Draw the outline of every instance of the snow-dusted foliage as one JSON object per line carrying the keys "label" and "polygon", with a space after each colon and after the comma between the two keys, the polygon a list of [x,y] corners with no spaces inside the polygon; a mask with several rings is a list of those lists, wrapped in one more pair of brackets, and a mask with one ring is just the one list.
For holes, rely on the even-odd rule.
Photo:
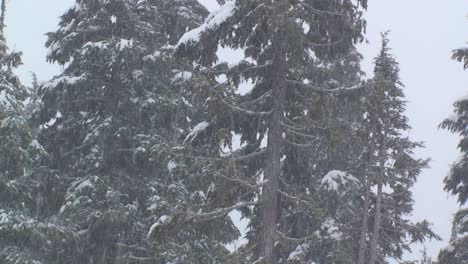
{"label": "snow-dusted foliage", "polygon": [[[362,16],[364,1],[249,1],[231,0],[222,2],[220,9],[213,12],[200,27],[187,32],[179,41],[176,48],[178,56],[193,61],[197,66],[194,76],[199,76],[201,86],[208,95],[206,101],[210,115],[209,126],[203,123],[194,128],[186,141],[208,141],[208,137],[212,137],[211,146],[216,146],[223,151],[231,149],[221,158],[216,155],[198,157],[206,163],[206,170],[211,172],[216,193],[224,193],[226,197],[218,197],[226,206],[236,204],[241,200],[259,202],[259,206],[243,208],[240,212],[250,220],[249,243],[236,252],[239,261],[252,263],[262,258],[267,263],[286,261],[291,252],[295,251],[300,240],[304,243],[303,263],[322,260],[320,256],[311,253],[320,251],[313,241],[322,221],[333,212],[321,214],[319,208],[329,205],[322,200],[321,176],[332,170],[347,170],[347,163],[332,164],[335,152],[340,153],[352,143],[344,142],[343,149],[329,137],[349,133],[351,117],[343,114],[351,104],[348,95],[359,93],[361,83],[359,65],[360,55],[355,51],[354,43],[361,40],[364,23]],[[244,56],[235,63],[225,62],[219,47],[235,51]],[[342,199],[331,194],[336,199]]]}
{"label": "snow-dusted foliage", "polygon": [[11,264],[37,264],[42,263],[43,257],[38,251],[48,228],[40,222],[35,213],[36,206],[34,193],[37,189],[39,183],[34,179],[35,175],[34,166],[44,153],[42,148],[33,136],[33,132],[24,103],[28,95],[28,89],[22,85],[13,70],[21,64],[20,53],[9,51],[2,32],[0,32],[0,263]]}
{"label": "snow-dusted foliage", "polygon": [[[213,258],[219,245],[218,240],[228,241],[232,238],[220,236],[224,228],[213,230],[200,223],[196,226],[184,218],[183,213],[206,210],[205,183],[194,177],[201,167],[189,164],[178,154],[185,147],[189,148],[196,141],[197,123],[202,121],[192,92],[193,66],[173,58],[174,46],[185,31],[201,24],[208,11],[195,0],[153,1],[121,0],[110,1],[80,0],[61,17],[58,30],[48,34],[49,60],[63,66],[63,72],[39,87],[41,105],[35,116],[43,128],[40,132],[40,142],[51,155],[47,167],[50,177],[45,186],[49,199],[56,202],[46,210],[48,219],[59,222],[67,232],[75,234],[73,240],[65,240],[56,252],[48,252],[54,263],[139,263],[143,261],[153,263],[203,263]],[[223,226],[224,222],[219,221],[215,225]]]}
{"label": "snow-dusted foliage", "polygon": [[322,178],[321,183],[322,188],[332,192],[338,192],[342,190],[344,188],[351,188],[353,187],[349,185],[355,184],[359,181],[353,176],[345,172],[336,170],[333,170],[328,173]]}
{"label": "snow-dusted foliage", "polygon": [[457,161],[454,162],[448,175],[445,179],[445,189],[453,195],[457,195],[460,203],[463,204],[468,200],[468,179],[465,174],[468,170],[468,128],[468,97],[464,96],[456,101],[454,104],[455,109],[453,115],[442,122],[441,127],[449,130],[461,136],[462,138],[458,146],[462,154]]}
{"label": "snow-dusted foliage", "polygon": [[450,239],[449,245],[439,253],[438,263],[443,264],[447,263],[460,264],[464,264],[468,259],[468,209],[465,208],[458,211],[454,218],[453,223],[452,235]]}
{"label": "snow-dusted foliage", "polygon": [[[74,5],[61,16],[57,30],[47,34],[48,61],[59,65],[62,71],[50,80],[40,83],[35,79],[31,90],[23,86],[12,72],[20,63],[20,53],[9,52],[0,33],[0,263],[15,264],[187,264],[244,263],[267,264],[384,263],[391,258],[399,262],[412,243],[438,237],[431,231],[429,222],[414,223],[408,220],[413,204],[411,189],[427,161],[414,158],[414,150],[423,144],[407,139],[408,121],[404,115],[405,101],[397,62],[389,52],[388,41],[384,36],[382,51],[375,60],[375,77],[366,81],[360,67],[362,56],[357,52],[356,44],[364,39],[366,0],[217,0],[221,7],[210,14],[197,0],[76,0]],[[448,263],[463,264],[467,257],[468,214],[463,208],[455,217],[453,239],[440,258]],[[459,147],[463,153],[446,180],[446,188],[464,204],[468,198],[465,168],[468,164],[464,137]],[[456,101],[456,112],[441,125],[466,137],[468,97]],[[454,57],[466,62],[466,50],[459,50]],[[236,60],[223,57],[225,53],[235,54]]]}
{"label": "snow-dusted foliage", "polygon": [[[385,259],[392,258],[398,261],[402,259],[404,252],[410,249],[410,244],[439,237],[431,231],[429,223],[425,220],[418,223],[411,222],[409,218],[413,209],[412,189],[421,172],[428,164],[427,160],[416,158],[414,153],[417,148],[423,147],[423,143],[411,141],[406,135],[409,128],[408,119],[405,115],[406,104],[403,84],[400,79],[400,72],[398,63],[390,52],[389,41],[386,32],[382,36],[382,49],[374,61],[374,77],[369,83],[369,93],[364,99],[363,108],[364,120],[362,128],[364,133],[363,139],[368,141],[366,151],[362,161],[365,167],[363,180],[364,198],[359,254],[359,263],[380,263]],[[372,222],[372,227],[368,226]]]}
{"label": "snow-dusted foliage", "polygon": [[217,10],[209,15],[206,19],[204,24],[184,34],[180,39],[177,46],[184,44],[190,44],[190,42],[198,42],[200,39],[200,35],[205,33],[207,31],[212,30],[216,30],[217,28],[234,14],[236,7],[236,2],[237,1],[233,0],[228,1]]}

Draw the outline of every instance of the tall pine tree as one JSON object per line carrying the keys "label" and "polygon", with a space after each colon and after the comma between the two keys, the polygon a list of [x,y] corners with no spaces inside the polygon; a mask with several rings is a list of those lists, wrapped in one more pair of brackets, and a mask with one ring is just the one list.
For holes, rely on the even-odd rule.
{"label": "tall pine tree", "polygon": [[[288,190],[283,180],[293,176],[285,171],[288,160],[301,158],[307,153],[302,150],[297,158],[287,153],[287,146],[300,148],[309,144],[310,135],[301,132],[302,123],[307,123],[309,110],[305,104],[317,93],[336,93],[352,90],[360,85],[345,88],[338,83],[326,83],[319,87],[309,81],[315,80],[314,62],[329,62],[352,49],[354,41],[360,40],[363,27],[360,4],[366,5],[364,1],[282,1],[226,1],[222,8],[211,15],[202,26],[184,35],[178,45],[179,56],[188,58],[200,65],[199,69],[213,82],[219,81],[211,90],[212,95],[208,100],[214,113],[210,124],[210,129],[216,129],[224,138],[220,141],[232,144],[232,133],[240,137],[240,148],[221,159],[231,161],[231,170],[223,168],[226,181],[243,186],[238,193],[231,193],[237,189],[230,188],[231,208],[238,209],[244,205],[243,214],[251,220],[251,231],[249,235],[249,245],[245,250],[248,256],[254,247],[249,262],[260,260],[268,264],[283,261],[277,247],[279,240],[296,241],[309,238],[307,234],[293,234],[292,230],[277,230],[278,221],[283,215],[280,199],[296,200],[308,207],[307,211],[315,211],[315,206],[296,196],[299,191],[302,197],[308,195],[306,190]],[[218,61],[217,52],[220,46],[244,50],[245,59],[234,66]],[[253,87],[246,93],[239,94],[239,85],[250,81]],[[245,188],[255,189],[261,187],[261,191],[245,195]],[[298,141],[289,143],[285,135],[293,135]],[[259,204],[255,208],[245,207],[252,202]],[[293,235],[301,236],[296,238],[287,237]]]}
{"label": "tall pine tree", "polygon": [[43,193],[52,201],[43,204],[44,217],[61,225],[72,235],[47,255],[51,263],[212,263],[214,253],[221,243],[213,242],[220,233],[206,227],[202,229],[184,225],[176,235],[170,234],[170,228],[161,229],[169,222],[169,215],[187,207],[192,208],[203,201],[190,184],[197,185],[196,178],[189,178],[171,157],[170,153],[191,126],[184,114],[191,110],[189,84],[191,77],[191,65],[172,61],[173,46],[187,28],[193,28],[202,22],[207,11],[195,0],[159,1],[119,0],[115,1],[81,0],[63,15],[57,31],[48,34],[49,60],[63,66],[63,72],[40,87],[41,105],[38,119],[43,128],[40,132],[41,141],[51,156],[48,170],[54,181],[48,181]]}
{"label": "tall pine tree", "polygon": [[408,119],[405,115],[406,103],[404,99],[403,85],[400,80],[398,63],[390,53],[389,41],[385,32],[382,42],[382,48],[379,55],[375,59],[374,77],[370,83],[369,92],[364,99],[364,113],[365,117],[363,127],[366,132],[365,138],[369,140],[367,154],[363,161],[366,170],[363,180],[364,196],[360,243],[358,258],[358,263],[386,263],[388,258],[401,260],[403,252],[410,250],[410,245],[415,242],[421,242],[428,238],[439,238],[430,229],[429,223],[425,221],[414,223],[407,218],[412,212],[414,203],[411,190],[422,170],[428,165],[428,161],[415,158],[414,150],[423,147],[422,143],[411,141],[406,135],[410,129]]}

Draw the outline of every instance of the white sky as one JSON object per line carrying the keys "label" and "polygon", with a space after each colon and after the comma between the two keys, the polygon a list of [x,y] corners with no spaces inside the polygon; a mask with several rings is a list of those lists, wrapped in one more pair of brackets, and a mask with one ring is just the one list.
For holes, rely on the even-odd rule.
{"label": "white sky", "polygon": [[[414,190],[416,201],[414,219],[427,219],[434,223],[434,230],[446,239],[450,236],[452,214],[457,210],[457,203],[444,192],[442,182],[449,169],[449,165],[457,158],[457,137],[437,129],[438,124],[451,113],[454,100],[468,93],[468,72],[463,72],[461,64],[451,60],[451,51],[455,48],[463,46],[468,40],[468,32],[462,29],[468,25],[468,0],[452,0],[448,1],[432,0],[369,0],[368,24],[367,35],[369,43],[360,46],[360,50],[366,58],[363,64],[365,72],[372,72],[372,58],[378,53],[380,42],[380,31],[391,30],[391,45],[401,67],[401,76],[407,88],[408,109],[407,113],[413,128],[411,135],[412,139],[425,141],[427,148],[418,152],[419,156],[432,158],[431,168],[425,171]],[[17,72],[26,84],[31,82],[31,72],[35,72],[41,80],[47,80],[59,71],[59,67],[47,63],[45,59],[47,51],[44,47],[45,39],[44,33],[57,29],[58,17],[73,4],[74,0],[8,0],[7,26],[6,33],[10,47],[24,53],[23,59],[24,65]],[[441,247],[446,246],[446,242],[426,242],[429,253],[435,256]],[[216,0],[199,0],[211,10],[216,8]]]}

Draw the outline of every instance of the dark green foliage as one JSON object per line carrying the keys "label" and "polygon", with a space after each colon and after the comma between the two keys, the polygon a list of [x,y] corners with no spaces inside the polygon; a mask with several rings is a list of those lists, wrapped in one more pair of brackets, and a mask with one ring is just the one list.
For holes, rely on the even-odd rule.
{"label": "dark green foliage", "polygon": [[[211,166],[213,172],[224,175],[223,179],[214,182],[217,189],[228,195],[226,206],[245,201],[256,201],[266,194],[279,201],[276,217],[265,216],[265,205],[276,207],[265,195],[256,208],[242,208],[243,215],[250,220],[249,244],[240,250],[239,255],[243,255],[246,262],[253,262],[261,257],[265,241],[261,230],[273,225],[276,232],[274,260],[283,263],[290,261],[318,261],[315,232],[322,232],[325,240],[333,241],[327,232],[330,228],[321,224],[324,220],[332,221],[331,212],[321,212],[329,201],[322,199],[321,178],[335,166],[321,162],[327,150],[332,155],[341,153],[340,139],[348,133],[348,128],[338,130],[346,122],[332,121],[347,107],[334,109],[333,105],[348,101],[345,95],[340,99],[335,95],[351,93],[360,87],[359,66],[359,56],[354,49],[354,43],[362,39],[361,33],[365,22],[361,19],[362,10],[349,1],[227,1],[223,7],[209,18],[204,26],[185,35],[178,44],[178,55],[196,62],[204,76],[216,85],[207,86],[209,92],[210,129],[211,133],[223,137],[213,144],[224,142],[225,146],[240,145],[225,158],[232,161],[228,167]],[[219,47],[244,50],[244,59],[232,66],[219,60],[217,53]],[[297,248],[304,252],[296,260],[288,258]],[[249,91],[239,90],[245,82],[252,84]],[[269,191],[278,179],[274,174],[279,175],[279,189]],[[268,166],[281,162],[280,172]],[[261,194],[255,187],[259,183],[265,185]],[[320,125],[326,126],[323,130]]]}
{"label": "dark green foliage", "polygon": [[[454,103],[455,110],[453,115],[442,122],[441,127],[461,136],[461,139],[458,147],[461,152],[461,156],[452,166],[448,176],[444,180],[446,191],[458,197],[461,208],[456,214],[453,221],[452,235],[449,246],[440,252],[438,262],[442,264],[461,264],[468,263],[468,211],[466,208],[466,203],[468,200],[468,144],[468,132],[467,128],[468,122],[467,114],[468,98],[465,97],[458,100]],[[464,68],[467,69],[468,54],[466,49],[454,50],[454,59],[464,62]]]}
{"label": "dark green foliage", "polygon": [[[196,112],[191,103],[191,65],[172,60],[173,46],[184,31],[202,23],[206,10],[195,0],[163,1],[146,1],[120,0],[114,1],[84,0],[79,2],[62,16],[58,31],[48,34],[49,60],[63,66],[63,72],[52,80],[40,86],[41,106],[35,117],[44,127],[40,132],[40,139],[50,156],[41,196],[55,203],[45,202],[41,210],[48,221],[55,221],[65,229],[66,239],[52,251],[47,252],[48,263],[139,263],[143,261],[151,263],[213,263],[221,239],[224,243],[232,239],[220,236],[222,231],[192,225],[184,220],[186,216],[175,219],[174,214],[191,209],[197,211],[204,201],[195,175],[187,174],[186,169],[174,160],[174,149],[183,144],[185,136],[192,125],[188,113]],[[175,225],[172,231],[166,225]]]}
{"label": "dark green foliage", "polygon": [[35,217],[35,204],[34,189],[36,185],[34,178],[35,172],[34,165],[43,154],[43,149],[33,137],[24,102],[28,95],[28,89],[22,85],[13,70],[21,64],[21,53],[8,51],[3,34],[0,32],[0,263],[22,263],[40,263],[41,257],[37,253],[40,243],[44,243],[43,232],[50,228],[38,221]]}
{"label": "dark green foliage", "polygon": [[[412,223],[407,217],[412,214],[414,201],[411,190],[422,170],[428,166],[428,160],[415,158],[414,150],[424,146],[419,142],[412,141],[405,135],[410,128],[407,118],[404,114],[406,107],[403,88],[399,75],[399,66],[396,60],[391,54],[387,34],[383,34],[383,40],[381,52],[375,60],[374,77],[369,84],[369,92],[364,99],[364,119],[363,128],[371,142],[367,145],[373,146],[370,155],[374,155],[368,169],[367,180],[371,186],[375,186],[378,191],[372,195],[376,199],[371,199],[369,211],[371,224],[374,228],[369,228],[370,236],[376,240],[371,240],[369,247],[372,255],[372,247],[374,242],[377,252],[377,264],[389,258],[401,260],[404,252],[410,250],[410,244],[417,242],[422,242],[426,239],[441,239],[431,231],[429,222]],[[376,236],[375,231],[380,233]]]}

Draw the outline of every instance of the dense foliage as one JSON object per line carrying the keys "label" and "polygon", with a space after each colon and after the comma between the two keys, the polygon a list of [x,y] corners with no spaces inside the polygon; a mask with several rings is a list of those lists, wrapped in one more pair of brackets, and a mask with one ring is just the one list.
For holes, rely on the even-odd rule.
{"label": "dense foliage", "polygon": [[[61,66],[60,74],[42,84],[36,80],[31,88],[23,87],[13,72],[21,62],[19,53],[8,51],[2,32],[0,43],[0,263],[30,264],[108,264],[308,263],[388,263],[392,260],[400,261],[413,243],[439,237],[432,232],[428,222],[413,223],[407,219],[413,208],[412,189],[421,171],[429,162],[415,157],[414,150],[424,145],[405,136],[410,128],[404,112],[406,103],[397,61],[390,53],[389,42],[385,33],[381,52],[375,60],[374,77],[367,79],[360,66],[362,58],[355,46],[364,40],[367,0],[220,0],[221,7],[210,14],[197,0],[76,0],[74,5],[61,16],[57,31],[47,33],[48,61]],[[466,258],[466,240],[460,239],[466,231],[466,213],[462,210],[455,219],[454,239],[441,258]],[[447,190],[459,196],[462,204],[467,198],[463,159],[452,168],[452,176],[446,179]],[[444,122],[444,126],[465,136],[465,101],[456,104],[458,117]],[[239,220],[248,224],[247,230],[239,229]],[[236,54],[233,59],[221,54]],[[456,58],[465,58],[460,50]]]}

